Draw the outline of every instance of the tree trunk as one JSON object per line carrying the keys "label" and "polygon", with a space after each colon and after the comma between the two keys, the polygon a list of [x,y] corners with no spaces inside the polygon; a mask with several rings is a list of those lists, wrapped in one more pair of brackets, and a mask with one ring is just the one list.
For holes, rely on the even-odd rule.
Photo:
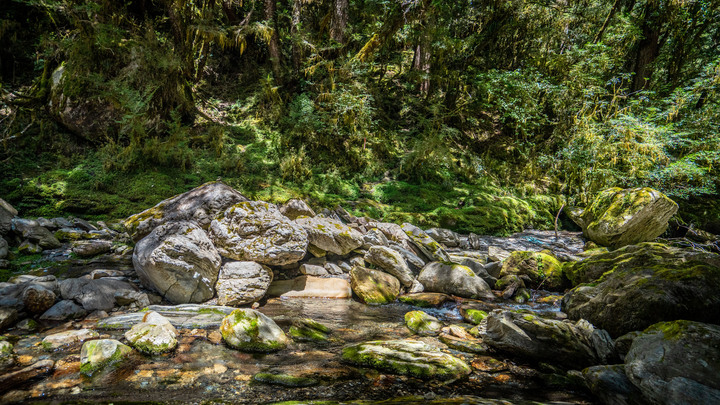
{"label": "tree trunk", "polygon": [[593,43],[597,43],[601,41],[604,33],[608,26],[611,20],[618,8],[621,0],[615,0],[615,1],[604,22],[601,28],[594,39]]}
{"label": "tree trunk", "polygon": [[661,22],[658,15],[659,11],[657,0],[649,0],[645,9],[645,18],[642,27],[642,38],[638,46],[634,66],[635,75],[633,79],[632,91],[638,91],[644,89],[647,85],[653,73],[652,64],[658,56],[660,49]]}
{"label": "tree trunk", "polygon": [[333,0],[333,7],[330,28],[330,35],[331,39],[341,44],[345,44],[346,38],[346,30],[348,19],[349,0]]}
{"label": "tree trunk", "polygon": [[279,81],[281,77],[281,56],[279,46],[279,35],[277,31],[276,14],[276,0],[265,0],[265,17],[270,27],[273,31],[268,45],[268,49],[273,72],[276,81]]}
{"label": "tree trunk", "polygon": [[430,61],[431,57],[431,53],[429,43],[429,36],[426,31],[421,36],[420,40],[415,49],[413,64],[413,69],[420,73],[421,79],[419,86],[419,92],[424,95],[428,94],[430,87],[430,71],[431,65]]}
{"label": "tree trunk", "polygon": [[301,11],[302,7],[301,0],[293,0],[291,28],[292,48],[292,62],[295,75],[297,78],[299,75],[302,55],[301,54],[301,49],[299,45],[300,37],[299,32],[299,28],[301,20]]}

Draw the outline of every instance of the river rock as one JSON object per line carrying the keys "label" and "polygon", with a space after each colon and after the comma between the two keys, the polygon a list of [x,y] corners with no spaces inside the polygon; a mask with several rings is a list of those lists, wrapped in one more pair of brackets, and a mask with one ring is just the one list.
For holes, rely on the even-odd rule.
{"label": "river rock", "polygon": [[16,371],[3,374],[0,374],[0,393],[8,391],[20,385],[24,384],[29,380],[49,374],[53,370],[55,363],[51,360],[40,360],[22,369]]}
{"label": "river rock", "polygon": [[588,208],[584,210],[568,210],[570,216],[583,230],[584,236],[600,245],[615,249],[620,247],[654,240],[666,230],[669,220],[678,210],[677,204],[659,191],[649,188],[620,189],[616,187],[601,191]]}
{"label": "river rock", "polygon": [[316,276],[320,277],[329,275],[329,273],[324,266],[315,265],[307,263],[303,263],[299,269],[301,274],[305,275]]}
{"label": "river rock", "polygon": [[317,217],[312,218],[306,217],[301,217],[294,220],[306,230],[310,243],[319,249],[339,255],[346,255],[352,251],[362,246],[364,241],[363,236],[360,232],[344,224],[337,220],[329,218]]}
{"label": "river rock", "polygon": [[569,291],[562,300],[562,310],[571,319],[586,319],[596,326],[607,330],[614,338],[635,330],[642,330],[657,322],[681,319],[712,323],[720,323],[720,274],[720,256],[686,251],[654,243],[644,243],[636,246],[629,246],[610,253],[593,256],[584,260],[585,273],[568,274],[575,280],[591,278],[591,274],[604,274],[595,287],[579,286]]}
{"label": "river rock", "polygon": [[177,339],[178,333],[170,321],[161,315],[154,311],[149,311],[144,314],[141,322],[133,326],[124,336],[133,347],[144,354],[152,355],[156,355],[172,351],[177,347],[178,343]]}
{"label": "river rock", "polygon": [[632,383],[637,386],[649,402],[660,404],[703,404],[720,403],[720,326],[682,320],[655,324],[645,330],[641,335],[634,339],[630,350],[625,359],[625,372]]}
{"label": "river rock", "polygon": [[99,337],[98,333],[89,329],[81,329],[77,330],[70,330],[49,335],[44,338],[41,343],[46,350],[55,350],[62,347],[67,347],[84,342],[85,341]]}
{"label": "river rock", "polygon": [[484,280],[476,275],[470,268],[458,264],[434,262],[425,266],[418,276],[418,281],[423,284],[426,292],[437,292],[469,298],[482,299],[494,299],[494,296],[490,288]]}
{"label": "river rock", "polygon": [[229,315],[223,319],[220,329],[223,339],[228,346],[242,351],[255,352],[272,352],[284,349],[289,344],[289,340],[285,334],[272,319],[257,311],[250,309],[236,309]]}
{"label": "river rock", "polygon": [[556,291],[562,290],[567,283],[563,274],[563,265],[549,252],[514,251],[510,255],[504,262],[501,270],[500,277],[508,275],[515,275],[519,276],[526,275],[531,279],[533,289],[540,287],[547,290]]}
{"label": "river rock", "polygon": [[11,326],[18,320],[19,314],[17,309],[8,307],[4,307],[0,306],[0,331],[1,331]]}
{"label": "river rock", "polygon": [[69,279],[63,280],[59,283],[60,293],[64,300],[72,300],[80,304],[86,311],[91,312],[97,310],[108,311],[115,307],[115,293],[126,290],[133,291],[137,290],[132,285],[125,281],[108,278],[94,279],[81,279]]}
{"label": "river rock", "polygon": [[614,359],[614,350],[612,340],[606,331],[596,329],[585,321],[580,321],[575,324],[556,320],[544,319],[529,313],[520,313],[505,311],[501,313],[491,313],[487,318],[487,331],[483,338],[484,342],[493,348],[538,361],[548,361],[571,368],[583,367],[606,363]]}
{"label": "river rock", "polygon": [[115,301],[118,306],[124,307],[143,308],[149,306],[151,302],[150,296],[146,293],[137,291],[122,290],[124,291],[119,291],[114,294]]}
{"label": "river rock", "polygon": [[404,287],[410,287],[415,279],[413,274],[402,255],[396,251],[388,247],[382,246],[372,246],[364,256],[365,261],[380,268],[386,272],[396,277]]}
{"label": "river rock", "polygon": [[387,238],[383,232],[376,228],[372,228],[367,232],[363,234],[364,243],[363,246],[364,249],[369,249],[373,246],[388,246],[389,242]]}
{"label": "river rock", "polygon": [[280,208],[280,212],[289,219],[294,220],[300,216],[315,217],[316,213],[312,209],[305,201],[298,199],[290,199],[284,204]]}
{"label": "river rock", "polygon": [[12,229],[12,219],[18,215],[18,211],[11,205],[1,198],[0,199],[0,235],[5,235],[9,233]]}
{"label": "river rock", "polygon": [[4,340],[0,340],[0,371],[4,370],[12,366],[15,362],[15,357],[13,345],[9,342]]}
{"label": "river rock", "polygon": [[406,313],[404,317],[406,326],[412,331],[418,335],[433,336],[438,334],[444,325],[436,318],[422,311],[411,311]]}
{"label": "river rock", "polygon": [[[178,329],[217,329],[221,324],[222,320],[236,308],[232,307],[212,305],[189,304],[171,305],[150,305],[146,310],[156,312],[162,316]],[[97,328],[115,330],[125,330],[130,329],[137,324],[143,322],[147,312],[141,311],[118,315],[98,320]]]}
{"label": "river rock", "polygon": [[81,306],[70,300],[61,300],[54,305],[39,317],[41,320],[58,321],[83,318],[89,313]]}
{"label": "river rock", "polygon": [[221,255],[235,260],[252,261],[269,265],[284,265],[298,262],[303,258],[307,250],[308,236],[303,228],[280,213],[275,205],[260,201],[249,201],[235,204],[219,215],[211,222],[209,229],[209,235]]}
{"label": "river rock", "polygon": [[125,221],[124,225],[134,240],[138,241],[147,235],[156,227],[169,222],[184,221],[192,221],[202,228],[207,228],[216,215],[226,210],[239,202],[248,201],[246,197],[222,182],[218,181],[206,183],[187,192],[163,201],[151,208],[130,217]]}
{"label": "river rock", "polygon": [[482,262],[482,261],[475,258],[465,257],[454,257],[451,255],[452,262],[465,266],[469,267],[475,274],[481,278],[490,286],[494,286],[497,281],[497,277],[494,276],[489,273]]}
{"label": "river rock", "polygon": [[203,302],[213,297],[215,293],[214,287],[217,279],[221,262],[221,257],[203,230],[193,223],[187,222],[172,222],[157,227],[146,237],[136,245],[133,255],[133,263],[140,280],[146,287],[157,291],[172,303]]}
{"label": "river rock", "polygon": [[404,223],[401,228],[409,238],[412,243],[430,260],[444,262],[449,262],[450,258],[448,254],[439,243],[432,238],[420,228],[408,223]]}
{"label": "river rock", "polygon": [[508,251],[500,247],[496,246],[488,246],[488,257],[490,261],[495,262],[502,262],[510,256],[511,252]]}
{"label": "river rock", "polygon": [[312,319],[306,318],[294,320],[292,325],[289,330],[289,334],[295,341],[316,342],[323,342],[328,341],[331,330],[326,326]]}
{"label": "river rock", "polygon": [[450,230],[441,228],[430,228],[425,231],[431,238],[446,247],[458,247],[461,243],[461,239],[460,235]]}
{"label": "river rock", "polygon": [[629,405],[642,405],[647,403],[639,389],[632,384],[625,374],[624,365],[601,365],[587,368],[582,371],[582,375],[586,385],[592,394],[604,404]]}
{"label": "river rock", "polygon": [[53,249],[61,247],[62,245],[49,230],[39,225],[36,220],[13,218],[12,221],[12,229],[19,235],[44,249]]}
{"label": "river rock", "polygon": [[96,371],[116,364],[124,360],[132,351],[130,347],[114,339],[99,339],[85,342],[82,347],[80,356],[81,372],[86,375],[91,375]]}
{"label": "river rock", "polygon": [[368,269],[360,266],[356,266],[350,271],[351,286],[354,293],[360,298],[361,302],[370,305],[379,305],[391,303],[396,299],[400,292],[400,283],[397,278],[389,274],[380,271]]}
{"label": "river rock", "polygon": [[350,283],[345,278],[338,278],[334,277],[322,278],[304,275],[290,280],[277,280],[272,282],[267,293],[268,296],[287,298],[335,298],[346,299],[352,297],[352,291]]}
{"label": "river rock", "polygon": [[92,241],[82,242],[76,242],[72,248],[72,252],[81,257],[90,257],[109,252],[112,248],[113,244],[110,240],[93,240]]}
{"label": "river rock", "polygon": [[64,242],[68,242],[79,241],[85,239],[90,239],[90,235],[88,233],[78,229],[70,228],[62,228],[54,232],[54,236],[59,240]]}
{"label": "river rock", "polygon": [[252,303],[261,299],[266,293],[273,279],[273,272],[265,266],[254,262],[244,261],[246,262],[229,262],[223,265],[221,268],[216,287],[219,305],[224,305],[237,306]]}
{"label": "river rock", "polygon": [[438,293],[432,293],[421,292],[417,293],[412,293],[403,295],[398,297],[398,300],[407,304],[424,308],[439,307],[445,302],[452,301],[452,297],[446,294]]}
{"label": "river rock", "polygon": [[32,284],[23,289],[22,298],[25,310],[32,314],[42,314],[53,306],[56,300],[56,294],[51,290],[39,284]]}
{"label": "river rock", "polygon": [[420,341],[410,340],[389,340],[385,341],[370,341],[345,347],[342,352],[342,357],[345,361],[362,366],[374,368],[397,374],[412,376],[425,379],[429,378],[446,380],[462,378],[470,374],[471,370],[470,366],[458,358],[442,352],[436,348]]}

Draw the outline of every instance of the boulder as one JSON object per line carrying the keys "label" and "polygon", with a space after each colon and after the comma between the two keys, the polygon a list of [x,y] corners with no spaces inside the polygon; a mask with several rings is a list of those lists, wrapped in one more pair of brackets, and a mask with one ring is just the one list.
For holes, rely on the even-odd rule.
{"label": "boulder", "polygon": [[450,258],[448,254],[441,245],[421,229],[409,223],[404,223],[401,228],[409,238],[412,243],[430,260],[444,262],[449,262]]}
{"label": "boulder", "polygon": [[78,242],[74,244],[72,248],[72,252],[81,257],[90,257],[109,252],[113,248],[113,243],[108,240],[91,240],[93,241],[82,242]]}
{"label": "boulder", "polygon": [[407,304],[424,308],[439,307],[446,302],[453,301],[452,297],[448,295],[440,293],[430,293],[421,292],[417,293],[411,293],[397,297],[399,301]]}
{"label": "boulder", "polygon": [[11,205],[1,198],[0,199],[0,235],[5,235],[9,233],[12,229],[12,219],[18,215],[18,211]]}
{"label": "boulder", "polygon": [[647,187],[628,189],[612,188],[602,191],[585,210],[568,210],[570,216],[582,229],[585,237],[601,245],[615,249],[620,247],[654,240],[666,230],[669,220],[678,210],[677,204],[659,191]]}
{"label": "boulder", "polygon": [[43,250],[40,246],[27,240],[24,240],[18,247],[18,252],[22,253],[23,254],[31,255],[41,253]]}
{"label": "boulder", "polygon": [[306,230],[310,244],[321,250],[333,253],[339,255],[345,255],[362,246],[364,241],[363,236],[360,232],[344,224],[337,220],[329,218],[317,217],[312,218],[306,217],[301,217],[294,220]]}
{"label": "boulder", "polygon": [[0,237],[0,260],[5,259],[8,255],[9,251],[9,247],[7,242],[1,235]]}
{"label": "boulder", "polygon": [[125,307],[132,307],[138,309],[144,308],[150,305],[151,300],[147,293],[136,291],[122,290],[124,291],[119,291],[114,294],[115,301],[118,306]]}
{"label": "boulder", "polygon": [[144,354],[152,355],[156,355],[172,351],[177,347],[178,343],[177,339],[178,333],[170,321],[161,315],[154,311],[149,311],[144,314],[141,322],[133,326],[124,336],[133,347]]}
{"label": "boulder", "polygon": [[386,272],[396,277],[404,287],[409,287],[412,285],[415,278],[413,274],[402,255],[396,251],[388,247],[382,246],[372,246],[364,256],[365,261],[380,268]]}
{"label": "boulder", "polygon": [[527,275],[531,282],[530,286],[533,288],[540,288],[553,291],[560,291],[568,284],[563,274],[563,265],[548,251],[541,252],[521,251],[514,251],[510,255],[504,262],[500,274],[501,278],[508,275],[516,275],[518,276]]}
{"label": "boulder", "polygon": [[289,219],[294,220],[301,216],[314,217],[317,215],[308,204],[302,200],[298,199],[290,199],[284,204],[280,208],[280,212]]}
{"label": "boulder", "polygon": [[39,225],[36,220],[13,218],[12,221],[12,228],[16,234],[20,235],[23,238],[39,246],[44,249],[53,249],[61,247],[62,245],[49,230]]}
{"label": "boulder", "polygon": [[387,238],[383,232],[376,228],[371,229],[363,235],[364,242],[363,247],[365,249],[369,249],[373,246],[388,246],[389,242]]}
{"label": "boulder", "polygon": [[406,326],[413,332],[419,335],[432,336],[437,335],[444,325],[436,318],[422,311],[411,311],[406,313],[404,317]]}
{"label": "boulder", "polygon": [[474,258],[466,257],[451,257],[453,262],[465,266],[469,267],[475,274],[481,278],[490,286],[494,286],[497,281],[497,277],[490,274],[487,270],[484,264],[479,260]]}
{"label": "boulder", "polygon": [[220,332],[226,344],[231,347],[242,351],[255,352],[272,352],[284,349],[290,342],[285,334],[272,319],[257,311],[250,309],[236,309],[231,314],[224,318],[220,327]]}
{"label": "boulder", "polygon": [[329,273],[324,266],[315,265],[307,263],[303,263],[299,269],[301,274],[305,275],[316,276],[320,277],[329,275]]}
{"label": "boulder", "polygon": [[89,329],[81,329],[77,330],[71,330],[57,333],[46,336],[42,341],[41,344],[46,350],[55,350],[64,347],[70,347],[88,340],[100,337],[98,333]]}
{"label": "boulder", "polygon": [[19,314],[17,309],[8,307],[4,307],[0,306],[0,331],[1,331],[11,326],[18,320]]}
{"label": "boulder", "polygon": [[279,280],[272,282],[266,295],[270,296],[286,298],[335,298],[346,299],[352,297],[352,291],[350,283],[346,279],[333,277],[325,278],[304,275],[290,280]]}
{"label": "boulder", "polygon": [[61,300],[40,316],[40,320],[61,321],[71,319],[77,319],[85,317],[87,315],[88,311],[71,300]]}
{"label": "boulder", "polygon": [[188,222],[172,222],[157,227],[136,245],[133,254],[133,263],[140,280],[146,287],[157,291],[172,303],[180,303],[201,302],[211,299],[215,293],[214,287],[217,280],[221,262],[221,257],[204,231],[195,224]]}
{"label": "boulder", "polygon": [[635,338],[625,359],[625,372],[630,381],[638,388],[649,402],[659,404],[705,404],[720,403],[720,326],[681,320],[670,322],[663,322],[650,326],[639,336]]}
{"label": "boulder", "polygon": [[595,328],[584,320],[575,323],[541,318],[533,314],[506,311],[499,313],[491,313],[487,318],[487,330],[483,338],[484,342],[495,349],[510,353],[522,357],[538,361],[547,361],[570,368],[579,368],[600,364],[606,364],[614,359],[614,349],[612,340],[606,332]]}
{"label": "boulder", "polygon": [[418,281],[425,287],[425,291],[430,292],[438,292],[467,298],[484,299],[494,299],[494,296],[490,288],[484,280],[476,275],[470,268],[457,264],[450,263],[432,262],[423,268],[418,277]]}
{"label": "boulder", "polygon": [[345,347],[342,352],[342,358],[347,362],[361,366],[374,368],[397,374],[408,375],[424,379],[432,379],[451,380],[465,377],[471,373],[470,366],[458,358],[443,352],[434,347],[422,342],[413,340],[388,340],[386,341],[370,341]]}
{"label": "boulder", "polygon": [[460,246],[461,242],[460,235],[450,230],[441,228],[431,228],[426,230],[427,235],[431,237],[434,240],[446,247],[456,247]]}
{"label": "boulder", "polygon": [[98,370],[115,365],[125,359],[133,350],[129,347],[114,339],[99,339],[85,342],[82,347],[80,355],[80,369],[82,374],[91,375]]}
{"label": "boulder", "polygon": [[294,320],[292,325],[289,330],[289,334],[295,341],[316,342],[323,342],[328,341],[331,330],[326,326],[312,319],[306,318]]}
{"label": "boulder", "polygon": [[397,243],[401,247],[405,249],[409,248],[410,239],[405,232],[401,226],[394,223],[374,222],[369,222],[367,226],[369,230],[370,229],[377,229],[384,234],[387,239],[392,242]]}
{"label": "boulder", "polygon": [[488,246],[488,259],[492,262],[502,262],[510,256],[510,252],[500,247],[496,246]]}
{"label": "boulder", "polygon": [[51,290],[40,284],[32,284],[23,289],[22,295],[22,299],[25,310],[32,314],[42,314],[53,306],[56,300],[56,294]]}
{"label": "boulder", "polygon": [[147,235],[156,227],[169,222],[184,221],[192,221],[202,228],[207,228],[216,215],[224,211],[239,202],[248,201],[246,197],[222,182],[218,181],[206,183],[187,192],[163,201],[151,208],[130,217],[125,221],[124,225],[134,240],[138,241]]}
{"label": "boulder", "polygon": [[575,281],[591,278],[596,274],[603,274],[595,286],[579,286],[569,291],[562,300],[562,310],[571,319],[586,319],[598,327],[606,329],[614,338],[635,330],[642,330],[657,322],[683,319],[720,324],[720,295],[716,294],[720,287],[720,256],[687,251],[654,243],[644,243],[636,246],[630,246],[605,254],[596,255],[583,261],[584,265],[567,274]]}
{"label": "boulder", "polygon": [[586,385],[595,398],[599,399],[601,403],[605,404],[624,405],[642,405],[647,403],[639,389],[633,385],[626,375],[623,365],[601,365],[587,368],[582,371],[582,375]]}
{"label": "boulder", "polygon": [[359,266],[355,266],[350,273],[352,291],[357,295],[362,302],[369,305],[379,305],[388,304],[395,301],[400,292],[400,282],[393,276],[383,272],[369,269]]}
{"label": "boulder", "polygon": [[94,279],[70,279],[62,280],[59,284],[61,297],[65,300],[72,300],[81,305],[86,311],[91,312],[97,310],[101,310],[108,311],[115,307],[115,294],[119,291],[127,290],[132,291],[137,291],[132,285],[125,281],[108,278]]}
{"label": "boulder", "polygon": [[235,204],[219,215],[211,222],[208,232],[210,237],[222,256],[241,261],[252,261],[269,265],[284,265],[298,262],[305,256],[309,237],[303,228],[280,213],[275,205],[259,201],[249,201]]}
{"label": "boulder", "polygon": [[237,306],[252,303],[260,300],[266,293],[273,279],[273,272],[267,267],[257,263],[245,261],[246,262],[228,262],[221,267],[216,287],[218,300],[217,303],[221,305]]}

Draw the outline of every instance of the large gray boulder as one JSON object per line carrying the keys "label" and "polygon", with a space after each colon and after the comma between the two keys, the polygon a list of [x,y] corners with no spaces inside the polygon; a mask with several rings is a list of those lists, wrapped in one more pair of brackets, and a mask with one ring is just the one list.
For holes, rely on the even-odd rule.
{"label": "large gray boulder", "polygon": [[260,201],[249,201],[239,203],[230,207],[211,222],[209,229],[209,235],[221,255],[235,260],[252,261],[269,265],[283,265],[295,263],[302,259],[306,252],[308,241],[308,235],[302,227],[281,214],[275,205]]}
{"label": "large gray boulder", "polygon": [[401,228],[409,238],[413,245],[417,247],[426,257],[433,261],[450,262],[450,256],[441,245],[421,229],[409,223],[404,223]]}
{"label": "large gray boulder", "polygon": [[432,262],[425,266],[420,273],[417,279],[424,287],[426,292],[438,292],[467,298],[484,299],[494,299],[494,295],[486,282],[478,276],[468,267],[457,264],[450,263]]}
{"label": "large gray boulder", "polygon": [[606,364],[615,358],[613,342],[609,335],[605,331],[596,329],[585,321],[580,321],[574,324],[570,322],[556,320],[544,319],[529,313],[521,313],[506,311],[501,313],[492,313],[487,318],[487,331],[483,338],[484,342],[491,347],[519,356],[539,361],[550,361],[554,364],[558,364],[571,368],[580,368],[600,364]]}
{"label": "large gray boulder", "polygon": [[355,266],[350,272],[351,286],[353,291],[360,299],[364,303],[370,305],[382,305],[391,303],[396,299],[400,292],[400,283],[397,278],[381,271],[369,269],[359,266]]}
{"label": "large gray boulder", "polygon": [[138,241],[147,235],[156,227],[169,222],[182,221],[192,221],[202,228],[207,228],[216,215],[239,202],[247,201],[249,200],[237,191],[222,182],[217,181],[207,183],[187,192],[162,201],[153,207],[126,219],[124,225],[134,240]]}
{"label": "large gray boulder", "polygon": [[659,236],[666,230],[669,220],[678,210],[677,204],[659,191],[649,188],[620,189],[616,187],[604,190],[599,194],[587,209],[583,210],[576,209],[568,210],[570,216],[582,229],[585,237],[601,245],[615,249],[624,246],[653,240]]}
{"label": "large gray boulder", "polygon": [[360,232],[355,229],[350,227],[335,219],[320,217],[308,218],[310,217],[301,217],[294,220],[306,230],[311,245],[323,251],[330,252],[339,255],[345,255],[362,246],[364,241],[363,236]]}
{"label": "large gray boulder", "polygon": [[252,303],[261,299],[266,293],[273,279],[273,272],[267,267],[254,262],[244,262],[228,262],[221,267],[216,287],[219,305],[224,305],[237,306]]}
{"label": "large gray boulder", "polygon": [[115,298],[115,294],[121,291],[136,291],[135,287],[125,281],[110,278],[92,279],[80,278],[82,279],[69,279],[63,280],[59,283],[60,295],[65,300],[71,300],[82,306],[84,310],[90,312],[98,310],[108,311],[114,308],[116,303]]}
{"label": "large gray boulder", "polygon": [[613,252],[595,255],[572,267],[568,275],[571,280],[581,281],[603,276],[593,285],[581,285],[569,291],[562,300],[562,309],[570,319],[586,319],[598,327],[607,330],[614,338],[635,330],[642,330],[657,322],[683,319],[720,324],[720,256],[694,252],[653,243],[644,243],[636,246],[628,246]]}
{"label": "large gray boulder", "polygon": [[53,249],[58,248],[62,245],[49,230],[39,225],[38,221],[29,219],[13,218],[12,221],[12,230],[23,238],[45,249]]}
{"label": "large gray boulder", "polygon": [[625,374],[624,365],[620,364],[616,365],[602,365],[590,367],[583,370],[582,375],[585,381],[585,384],[592,394],[603,404],[618,405],[643,405],[647,403],[639,389],[632,384]]}
{"label": "large gray boulder", "polygon": [[18,211],[11,205],[1,198],[0,199],[0,235],[5,235],[9,233],[12,229],[12,219],[18,215]]}
{"label": "large gray boulder", "polygon": [[720,326],[689,321],[659,322],[648,328],[639,336],[635,338],[625,359],[625,371],[630,381],[637,386],[649,402],[657,404],[720,404],[720,340]]}
{"label": "large gray boulder", "polygon": [[285,216],[292,220],[293,220],[301,216],[314,217],[317,215],[308,204],[302,200],[298,199],[292,199],[283,204],[280,208],[280,212]]}
{"label": "large gray boulder", "polygon": [[156,228],[136,245],[133,254],[133,263],[140,280],[146,287],[157,291],[172,303],[197,303],[207,301],[215,295],[215,287],[221,263],[221,257],[204,231],[193,223],[184,221],[169,223]]}
{"label": "large gray boulder", "polygon": [[407,263],[401,254],[391,248],[383,246],[372,246],[367,252],[364,257],[365,261],[380,268],[386,272],[394,276],[400,281],[403,286],[409,287],[412,285],[415,278]]}

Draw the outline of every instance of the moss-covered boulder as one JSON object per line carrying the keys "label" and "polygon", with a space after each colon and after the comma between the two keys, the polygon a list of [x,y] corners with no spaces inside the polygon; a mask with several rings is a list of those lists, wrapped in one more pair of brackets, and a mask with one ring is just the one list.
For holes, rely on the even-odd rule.
{"label": "moss-covered boulder", "polygon": [[391,248],[383,246],[371,246],[368,250],[364,257],[364,260],[369,263],[378,267],[388,273],[394,276],[400,281],[403,286],[409,287],[412,285],[415,278],[406,261],[400,253]]}
{"label": "moss-covered boulder", "polygon": [[370,305],[379,305],[388,304],[395,301],[400,292],[400,283],[396,277],[381,271],[368,269],[360,266],[356,266],[350,271],[351,285],[353,293],[364,303]]}
{"label": "moss-covered boulder", "polygon": [[138,276],[145,287],[157,291],[169,301],[175,304],[205,302],[213,297],[221,263],[221,257],[204,231],[194,223],[185,221],[168,223],[157,227],[136,245],[133,254],[133,263]]}
{"label": "moss-covered boulder", "polygon": [[538,361],[547,361],[570,368],[575,368],[603,364],[613,360],[615,355],[612,340],[606,331],[596,329],[586,321],[580,321],[576,323],[541,318],[531,313],[521,313],[506,311],[501,313],[493,313],[487,317],[487,331],[483,338],[484,342],[495,349]]}
{"label": "moss-covered boulder", "polygon": [[418,335],[433,336],[438,334],[444,325],[436,318],[422,311],[411,311],[406,313],[404,317],[406,326],[412,331]]}
{"label": "moss-covered boulder", "polygon": [[295,341],[314,342],[323,342],[328,341],[331,330],[326,326],[310,318],[304,318],[295,320],[289,330],[289,334]]}
{"label": "moss-covered boulder", "polygon": [[100,339],[87,341],[83,344],[80,356],[81,369],[82,374],[91,375],[99,369],[115,365],[125,359],[133,350],[129,347],[114,339]]}
{"label": "moss-covered boulder", "polygon": [[295,221],[304,228],[307,233],[310,244],[321,251],[330,252],[339,255],[346,255],[352,251],[362,246],[364,242],[363,236],[359,231],[344,224],[337,220],[318,216],[313,218],[307,217],[299,217]]}
{"label": "moss-covered boulder", "polygon": [[0,371],[1,371],[10,367],[15,363],[15,358],[14,349],[13,345],[9,342],[4,340],[0,340]]}
{"label": "moss-covered boulder", "polygon": [[486,282],[478,276],[468,267],[457,264],[446,262],[432,262],[425,266],[420,273],[417,280],[422,284],[427,292],[437,292],[469,298],[482,299],[494,299],[494,295]]}
{"label": "moss-covered boulder", "polygon": [[404,223],[401,228],[409,238],[412,244],[416,246],[426,257],[432,261],[449,262],[450,260],[450,256],[441,245],[420,228],[408,223]]}
{"label": "moss-covered boulder", "polygon": [[568,284],[563,274],[563,266],[561,262],[548,251],[539,252],[523,251],[514,251],[510,255],[503,263],[502,269],[500,275],[501,278],[509,275],[515,275],[520,276],[525,275],[529,277],[532,283],[529,287],[536,288],[540,288],[553,291],[560,291]]}
{"label": "moss-covered boulder", "polygon": [[283,265],[295,263],[302,259],[306,253],[308,244],[308,236],[303,227],[281,214],[275,205],[260,201],[249,201],[235,204],[220,214],[211,222],[208,232],[214,244],[222,256],[235,260],[252,261],[269,265]]}
{"label": "moss-covered boulder", "polygon": [[574,265],[567,275],[576,282],[601,277],[591,284],[578,286],[568,292],[562,300],[562,310],[567,313],[570,319],[586,319],[598,327],[608,330],[612,336],[617,337],[629,332],[644,329],[657,322],[684,319],[720,324],[720,256],[664,246],[656,243],[644,243],[636,246],[629,246],[610,253],[594,256]]}
{"label": "moss-covered boulder", "polygon": [[653,240],[659,236],[666,230],[669,220],[678,210],[677,204],[659,191],[647,187],[628,189],[612,188],[602,191],[585,210],[569,210],[571,218],[583,229],[584,236],[600,245],[615,248]]}
{"label": "moss-covered boulder", "polygon": [[124,225],[134,240],[138,241],[147,235],[155,228],[168,222],[185,221],[192,221],[202,228],[207,228],[216,215],[224,211],[239,202],[248,201],[242,194],[220,181],[206,183],[187,192],[162,201],[153,207],[126,219]]}
{"label": "moss-covered boulder", "polygon": [[649,403],[664,404],[720,404],[720,326],[681,320],[655,324],[646,329],[642,334],[634,339],[625,360],[625,372],[630,381],[639,388]]}
{"label": "moss-covered boulder", "polygon": [[173,351],[177,347],[178,343],[177,339],[178,333],[176,329],[167,318],[153,311],[149,311],[143,317],[142,322],[134,325],[130,330],[125,333],[125,337],[135,349],[145,354],[152,355],[157,355]]}
{"label": "moss-covered boulder", "polygon": [[460,312],[463,317],[463,319],[470,323],[476,325],[480,324],[483,320],[487,318],[488,314],[487,311],[470,308],[462,308]]}
{"label": "moss-covered boulder", "polygon": [[391,340],[387,341],[372,341],[349,346],[343,349],[342,358],[349,363],[381,370],[397,374],[408,375],[425,379],[430,378],[446,380],[462,378],[470,374],[471,370],[470,366],[463,361],[449,354],[444,353],[434,347],[420,341],[408,340]]}
{"label": "moss-covered boulder", "polygon": [[272,352],[284,349],[290,342],[285,334],[272,319],[257,311],[250,309],[236,309],[229,315],[224,318],[220,327],[220,331],[223,339],[228,346],[242,351],[253,352]]}

